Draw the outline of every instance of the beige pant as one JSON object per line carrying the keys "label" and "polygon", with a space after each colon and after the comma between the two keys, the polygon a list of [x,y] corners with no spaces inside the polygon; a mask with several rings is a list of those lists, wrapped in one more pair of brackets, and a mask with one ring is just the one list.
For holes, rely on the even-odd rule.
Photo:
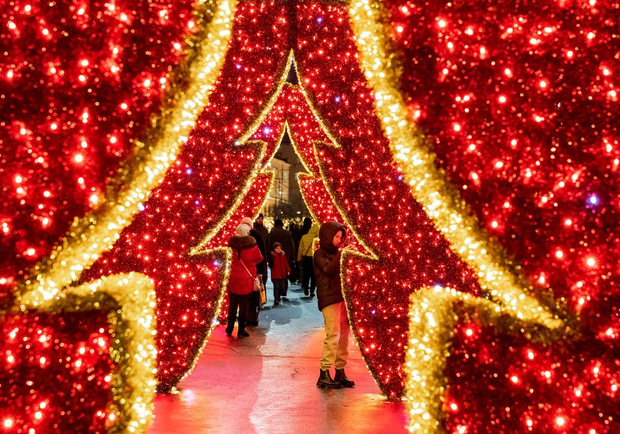
{"label": "beige pant", "polygon": [[325,307],[322,311],[324,319],[325,338],[324,343],[321,361],[320,360],[321,370],[329,370],[333,364],[337,369],[343,369],[347,363],[348,353],[348,339],[350,331],[345,304],[344,302],[339,302]]}

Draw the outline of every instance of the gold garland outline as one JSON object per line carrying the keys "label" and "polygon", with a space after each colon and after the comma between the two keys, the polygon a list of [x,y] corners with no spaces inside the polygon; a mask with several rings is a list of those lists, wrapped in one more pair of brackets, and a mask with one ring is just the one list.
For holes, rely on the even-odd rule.
{"label": "gold garland outline", "polygon": [[153,399],[155,395],[157,350],[155,345],[156,321],[155,309],[156,299],[154,284],[150,278],[140,273],[133,272],[99,278],[96,282],[65,288],[57,298],[34,305],[34,292],[24,295],[21,302],[29,307],[25,310],[15,308],[16,313],[44,312],[52,314],[96,310],[107,310],[111,338],[110,357],[115,362],[112,376],[111,391],[113,403],[108,407],[108,412],[114,416],[110,433],[145,433],[153,417]]}
{"label": "gold garland outline", "polygon": [[223,64],[231,37],[236,0],[220,0],[215,11],[211,11],[210,5],[200,4],[199,14],[212,19],[205,19],[203,33],[207,35],[198,45],[188,62],[189,75],[192,79],[185,90],[178,90],[174,99],[177,103],[169,109],[164,109],[160,119],[145,136],[154,136],[148,146],[141,142],[137,143],[135,157],[120,170],[119,179],[125,180],[125,187],[117,193],[108,188],[105,205],[81,218],[75,218],[67,235],[48,257],[34,267],[35,279],[30,278],[21,283],[16,292],[17,299],[21,300],[27,293],[37,293],[36,297],[30,297],[30,306],[20,301],[22,309],[31,308],[57,297],[64,288],[79,280],[81,273],[95,262],[103,252],[110,249],[118,239],[122,230],[130,224],[141,203],[147,200],[149,193],[161,183],[169,167],[176,158],[207,102]]}
{"label": "gold garland outline", "polygon": [[449,386],[444,373],[456,324],[467,314],[483,326],[492,325],[501,331],[525,334],[530,341],[547,342],[557,339],[556,333],[539,324],[536,319],[522,320],[514,317],[512,312],[491,301],[449,288],[435,287],[422,289],[411,295],[409,317],[409,342],[405,357],[406,389],[405,400],[409,409],[410,421],[408,427],[408,431],[424,434],[445,434],[442,423],[448,416],[444,408],[444,393]]}
{"label": "gold garland outline", "polygon": [[[150,146],[137,141],[134,157],[121,168],[116,183],[119,191],[113,191],[114,180],[107,189],[104,206],[74,221],[67,235],[48,257],[35,266],[36,278],[24,280],[16,289],[16,301],[21,312],[38,311],[51,312],[76,311],[82,309],[110,309],[108,319],[114,330],[111,335],[115,338],[110,349],[111,357],[116,363],[111,391],[113,403],[109,410],[116,416],[111,432],[145,432],[152,419],[155,388],[156,359],[154,318],[155,302],[154,283],[147,277],[138,273],[120,274],[102,277],[96,281],[75,286],[83,270],[91,266],[103,252],[111,248],[124,228],[130,224],[140,205],[163,179],[170,165],[176,158],[207,101],[217,79],[227,51],[230,39],[236,0],[221,0],[213,12],[210,8],[212,3],[201,2],[196,12],[201,34],[206,34],[185,63],[191,80],[185,91],[171,88],[172,97],[168,102],[177,101],[171,108],[162,108],[162,116],[151,128],[150,135],[154,137]],[[135,288],[135,292],[121,291],[122,286]],[[183,76],[183,71],[179,68],[178,76]],[[127,184],[123,190],[121,180]]]}
{"label": "gold garland outline", "polygon": [[[270,180],[265,196],[257,209],[257,213],[266,203],[268,194],[274,183],[275,173],[274,169],[268,169],[267,166],[277,151],[277,145],[271,155],[265,162],[268,144],[262,140],[249,140],[264,121],[275,104],[285,84],[292,58],[292,51],[288,57],[275,89],[269,97],[265,105],[258,115],[250,124],[235,143],[239,147],[244,146],[255,151],[256,157],[252,166],[250,173],[245,179],[245,183],[233,203],[219,221],[202,237],[201,241],[189,250],[189,255],[193,257],[202,257],[220,253],[225,255],[224,270],[224,275],[220,283],[216,282],[220,289],[214,312],[214,319],[220,315],[230,276],[230,263],[232,259],[232,249],[226,246],[203,250],[206,245],[221,231],[245,200],[256,178],[261,175],[268,176]],[[199,358],[207,344],[215,325],[212,323],[207,325],[207,330],[204,338],[199,348],[194,355],[189,367],[184,374],[172,387],[173,391],[182,380],[188,377],[198,363]],[[286,125],[283,126],[277,143],[280,143],[286,131]]]}
{"label": "gold garland outline", "polygon": [[395,164],[400,167],[415,199],[420,203],[435,226],[451,244],[454,252],[475,272],[482,290],[487,297],[511,311],[517,318],[530,320],[534,318],[540,323],[551,329],[562,329],[564,321],[527,292],[532,289],[526,278],[509,266],[510,262],[501,248],[488,238],[456,189],[435,165],[434,155],[424,137],[409,120],[402,96],[394,83],[398,83],[396,74],[390,67],[390,59],[383,48],[387,44],[383,26],[380,22],[376,8],[371,5],[371,0],[354,0],[350,6],[349,14],[360,56],[360,65],[375,96],[375,109],[389,142]]}

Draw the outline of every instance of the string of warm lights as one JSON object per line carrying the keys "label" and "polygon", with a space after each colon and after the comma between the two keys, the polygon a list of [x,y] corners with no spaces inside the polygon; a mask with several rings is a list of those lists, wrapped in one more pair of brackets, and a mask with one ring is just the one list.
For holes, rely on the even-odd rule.
{"label": "string of warm lights", "polygon": [[[292,2],[258,1],[202,3],[191,17],[182,6],[137,1],[135,12],[121,2],[70,9],[76,28],[112,29],[108,47],[97,49],[70,45],[78,61],[72,68],[47,54],[28,65],[22,52],[13,51],[0,64],[0,76],[17,89],[30,82],[55,87],[53,94],[71,94],[78,103],[52,100],[53,110],[38,115],[39,104],[23,104],[13,91],[5,92],[15,106],[6,143],[20,142],[15,161],[8,162],[11,189],[0,224],[15,253],[0,284],[12,288],[25,266],[46,255],[74,217],[96,208],[84,218],[76,218],[66,238],[20,287],[17,303],[23,310],[0,324],[9,337],[0,346],[12,374],[24,360],[34,360],[36,372],[54,372],[62,387],[93,405],[87,410],[76,400],[58,429],[145,429],[151,416],[152,374],[151,312],[134,310],[136,297],[148,297],[153,286],[157,295],[158,389],[170,390],[193,369],[224,303],[230,250],[223,248],[241,217],[257,215],[273,180],[269,164],[286,130],[307,174],[298,177],[304,198],[315,220],[337,219],[349,226],[360,248],[344,257],[341,268],[344,292],[355,341],[380,389],[391,399],[400,399],[406,387],[412,430],[466,434],[489,432],[615,433],[617,388],[617,295],[616,253],[618,144],[615,73],[618,68],[617,8],[605,1],[571,4],[546,1],[500,5],[361,0],[350,2]],[[45,19],[55,14],[34,4],[7,12],[9,35],[17,46],[29,39],[42,46],[63,37]],[[21,390],[35,414],[4,419],[4,426],[30,429],[60,408],[53,393],[47,397],[19,376],[8,395],[16,401]],[[122,47],[125,33],[137,36],[142,66],[132,76],[132,57]],[[131,146],[137,151],[102,195],[106,179]],[[183,47],[176,30],[187,33],[187,61],[171,75]],[[283,83],[294,63],[300,87]],[[163,111],[156,110],[161,88],[170,88]],[[75,342],[63,334],[63,321],[77,328]],[[67,364],[50,363],[51,347]],[[110,331],[106,331],[100,310],[109,311]],[[151,129],[138,128],[153,113]],[[581,313],[579,324],[572,319],[571,309]],[[136,384],[148,384],[142,396]]]}
{"label": "string of warm lights", "polygon": [[[148,152],[129,163],[119,176],[125,184],[115,200],[106,201],[106,208],[73,222],[67,238],[59,244],[47,261],[34,267],[36,282],[26,281],[20,291],[29,301],[28,305],[22,304],[22,309],[35,308],[40,304],[53,299],[63,288],[79,279],[82,272],[93,264],[103,252],[109,249],[119,237],[120,232],[129,224],[152,190],[161,183],[170,165],[174,161],[207,101],[224,60],[233,21],[234,2],[222,1],[218,5],[207,31],[208,35],[195,54],[195,61],[190,63],[189,74],[195,81],[190,82],[187,88],[175,96],[176,104],[165,112],[151,134],[153,141],[148,147]],[[145,148],[146,144],[138,144],[138,148]],[[205,7],[203,13],[210,9]]]}
{"label": "string of warm lights", "polygon": [[[24,315],[30,312],[49,312],[56,315],[75,311],[94,310],[109,311],[111,338],[110,355],[116,366],[110,379],[113,404],[105,411],[105,424],[111,432],[145,432],[152,418],[155,383],[155,321],[154,314],[155,302],[153,281],[144,275],[133,273],[104,276],[93,282],[70,286],[79,281],[81,272],[88,267],[117,240],[122,229],[129,224],[148,194],[161,180],[194,125],[195,120],[206,102],[222,64],[232,21],[233,4],[221,2],[215,11],[210,11],[211,5],[204,5],[197,11],[205,38],[187,62],[189,74],[197,79],[184,89],[170,95],[177,104],[165,109],[150,134],[155,140],[148,145],[149,152],[137,152],[135,159],[122,170],[118,178],[125,183],[117,193],[111,191],[103,206],[84,218],[75,220],[68,236],[45,261],[34,268],[36,279],[24,281],[16,293],[17,302]],[[13,425],[13,419],[5,419],[4,426]],[[82,390],[82,385],[75,383],[73,387]],[[78,360],[75,367],[81,367],[82,361]],[[148,146],[140,144],[138,148]]]}

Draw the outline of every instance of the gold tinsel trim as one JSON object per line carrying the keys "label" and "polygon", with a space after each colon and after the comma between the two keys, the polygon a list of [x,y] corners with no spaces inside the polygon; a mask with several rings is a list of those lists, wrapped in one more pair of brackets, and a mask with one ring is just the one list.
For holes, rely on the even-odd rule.
{"label": "gold tinsel trim", "polygon": [[368,81],[374,90],[376,111],[388,138],[395,162],[401,168],[415,199],[420,203],[435,226],[453,246],[453,251],[475,271],[482,289],[487,297],[503,306],[519,318],[536,318],[538,322],[552,328],[562,327],[563,322],[529,294],[532,287],[526,279],[509,266],[510,262],[501,248],[490,240],[468,208],[458,191],[447,179],[444,173],[435,166],[435,157],[424,137],[409,120],[405,104],[398,89],[398,77],[391,67],[391,57],[384,49],[387,43],[383,27],[379,20],[378,12],[371,5],[369,0],[361,0],[352,3],[350,9],[351,20],[361,58],[361,65]]}
{"label": "gold tinsel trim", "polygon": [[[155,332],[154,315],[155,296],[153,283],[144,274],[132,273],[104,277],[91,283],[72,286],[79,282],[82,272],[93,264],[103,252],[111,248],[139,210],[139,205],[147,200],[150,192],[160,184],[170,166],[178,155],[208,101],[225,58],[232,32],[236,0],[220,0],[217,5],[213,2],[200,2],[196,13],[200,30],[195,44],[171,88],[168,108],[164,108],[151,129],[144,135],[150,139],[147,143],[137,142],[135,157],[121,169],[116,182],[112,182],[102,208],[74,221],[68,234],[49,256],[34,268],[35,279],[22,282],[15,293],[21,312],[40,311],[56,313],[88,309],[108,310],[113,333],[112,359],[117,363],[112,388],[115,419],[111,432],[145,432],[152,418],[156,368],[156,353],[153,336]],[[188,76],[187,83],[182,89],[176,87]]]}
{"label": "gold tinsel trim", "polygon": [[31,292],[22,296],[22,303],[35,311],[56,314],[81,311],[98,310],[108,311],[111,339],[111,358],[115,363],[112,384],[112,393],[113,403],[107,410],[115,418],[109,432],[145,432],[152,419],[156,381],[155,377],[157,352],[155,345],[155,311],[156,299],[153,282],[145,275],[137,273],[129,273],[104,277],[94,282],[66,288],[53,299],[38,303],[36,309],[32,308],[37,293]]}
{"label": "gold tinsel trim", "polygon": [[548,307],[553,306],[559,311],[562,307],[557,303],[543,303],[531,295],[532,285],[517,270],[501,247],[491,241],[456,189],[435,164],[435,158],[430,145],[408,117],[405,103],[399,91],[399,78],[395,66],[398,60],[388,49],[388,39],[380,15],[381,3],[368,0],[355,0],[350,3],[349,13],[360,57],[360,63],[375,97],[375,109],[389,142],[395,163],[400,167],[415,199],[420,203],[435,226],[451,244],[453,252],[474,271],[486,299],[465,295],[449,290],[424,290],[413,297],[410,338],[405,369],[408,379],[406,386],[407,399],[410,410],[410,431],[429,433],[439,432],[442,420],[446,417],[440,401],[446,384],[444,372],[448,346],[456,323],[454,303],[458,300],[475,309],[491,323],[505,317],[531,331],[526,337],[548,342],[568,336],[573,318],[562,318]]}
{"label": "gold tinsel trim", "polygon": [[474,319],[482,326],[493,325],[501,331],[523,333],[531,340],[548,342],[559,338],[556,334],[538,323],[536,319],[522,320],[515,317],[511,311],[489,300],[467,294],[448,288],[423,288],[411,296],[409,339],[406,355],[405,371],[406,375],[406,399],[409,410],[410,422],[408,428],[410,432],[433,434],[445,433],[441,422],[447,417],[444,408],[444,393],[448,386],[444,373],[456,324],[466,315]]}
{"label": "gold tinsel trim", "polygon": [[148,144],[138,144],[139,149],[135,158],[122,169],[119,177],[124,183],[118,192],[110,192],[102,208],[80,219],[75,220],[65,238],[46,260],[35,267],[36,281],[27,280],[21,285],[18,295],[33,292],[37,295],[30,297],[32,307],[56,297],[63,288],[79,280],[82,271],[90,267],[104,251],[110,249],[119,237],[122,230],[131,223],[133,217],[139,210],[139,205],[147,200],[149,194],[163,179],[170,165],[176,158],[207,103],[224,60],[231,34],[236,0],[222,0],[214,12],[209,13],[212,4],[200,6],[203,14],[211,19],[204,30],[205,38],[197,47],[188,65],[189,84],[174,97],[175,105],[162,113],[158,122],[146,136],[153,137]]}

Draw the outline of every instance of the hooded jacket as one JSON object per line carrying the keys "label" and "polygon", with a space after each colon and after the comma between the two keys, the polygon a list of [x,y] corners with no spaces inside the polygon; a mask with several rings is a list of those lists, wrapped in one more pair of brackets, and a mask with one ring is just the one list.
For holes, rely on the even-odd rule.
{"label": "hooded jacket", "polygon": [[[234,294],[241,295],[251,294],[253,291],[253,280],[256,275],[256,265],[263,261],[263,256],[257,246],[256,240],[251,236],[232,236],[227,245],[233,249],[232,261],[228,285],[228,291]],[[250,274],[245,270],[249,270]]]}
{"label": "hooded jacket", "polygon": [[295,253],[295,248],[293,240],[292,235],[289,231],[280,226],[275,226],[268,235],[266,244],[265,245],[265,250],[269,252],[273,251],[273,246],[276,242],[280,243],[288,261],[293,261]]}
{"label": "hooded jacket", "polygon": [[272,281],[275,279],[286,279],[291,270],[288,261],[284,252],[280,253],[271,252],[272,261],[271,277]]}
{"label": "hooded jacket", "polygon": [[318,236],[319,230],[319,225],[314,225],[309,229],[308,233],[302,236],[299,246],[297,256],[297,261],[301,261],[304,256],[311,257],[313,256],[313,250],[312,246],[315,238]]}
{"label": "hooded jacket", "polygon": [[338,231],[343,231],[343,243],[346,233],[346,229],[344,225],[331,221],[323,224],[319,231],[320,247],[314,254],[313,262],[316,281],[319,311],[332,304],[344,301],[341,288],[340,269],[340,263],[341,253],[336,246],[333,245],[332,240]]}

